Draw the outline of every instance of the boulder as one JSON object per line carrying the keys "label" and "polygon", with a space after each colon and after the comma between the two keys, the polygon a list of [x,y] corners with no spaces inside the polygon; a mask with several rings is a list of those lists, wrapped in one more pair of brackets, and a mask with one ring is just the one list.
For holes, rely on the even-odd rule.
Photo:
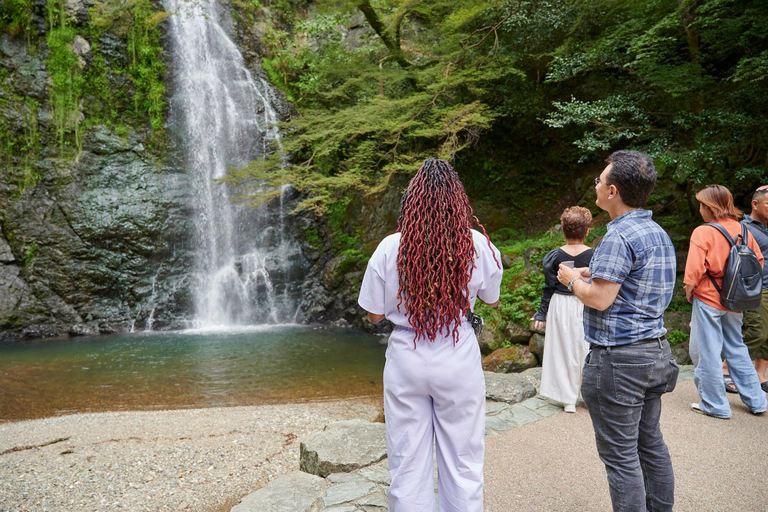
{"label": "boulder", "polygon": [[539,332],[535,332],[530,338],[528,344],[529,350],[534,354],[535,354],[539,362],[543,362],[543,357],[545,341],[545,335]]}
{"label": "boulder", "polygon": [[5,264],[14,262],[15,258],[13,254],[10,246],[6,240],[0,236],[0,262]]}
{"label": "boulder", "polygon": [[500,373],[506,373],[519,372],[538,365],[536,358],[527,347],[519,346],[498,349],[491,354],[482,359],[482,365],[484,370]]}
{"label": "boulder", "polygon": [[671,346],[671,351],[673,359],[680,365],[691,365],[692,363],[689,352],[689,342],[685,341],[687,342],[677,343]]}
{"label": "boulder", "polygon": [[517,344],[527,343],[532,334],[530,330],[521,326],[517,324],[508,324],[504,330],[504,335],[506,340],[513,344],[519,343]]}
{"label": "boulder", "polygon": [[542,371],[542,367],[534,367],[536,368],[531,368],[524,371],[518,374],[527,380],[535,387],[537,394],[538,394],[540,388]]}
{"label": "boulder", "polygon": [[527,379],[520,374],[500,374],[485,371],[484,373],[486,384],[486,398],[490,400],[512,404],[521,402],[536,395],[536,387]]}
{"label": "boulder", "polygon": [[310,512],[314,503],[324,494],[327,486],[325,479],[299,471],[295,471],[286,475],[280,476],[259,490],[246,496],[239,504],[232,508],[230,512]]}
{"label": "boulder", "polygon": [[679,330],[689,334],[690,331],[691,317],[692,313],[688,311],[666,311],[664,314],[664,326],[668,331]]}
{"label": "boulder", "polygon": [[501,340],[495,337],[491,329],[485,327],[478,338],[478,342],[482,354],[485,355],[491,354],[494,351],[501,347]]}
{"label": "boulder", "polygon": [[385,427],[383,423],[373,423],[362,420],[351,420],[331,423],[324,431],[313,434],[300,443],[300,469],[308,473],[324,477],[332,473],[349,472],[377,463],[386,457],[386,448]]}

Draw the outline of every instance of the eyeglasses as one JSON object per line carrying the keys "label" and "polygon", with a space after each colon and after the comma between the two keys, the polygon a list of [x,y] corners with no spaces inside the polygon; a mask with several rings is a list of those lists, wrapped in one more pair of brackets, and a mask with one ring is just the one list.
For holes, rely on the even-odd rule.
{"label": "eyeglasses", "polygon": [[595,186],[599,185],[601,182],[600,177],[596,177],[594,180]]}

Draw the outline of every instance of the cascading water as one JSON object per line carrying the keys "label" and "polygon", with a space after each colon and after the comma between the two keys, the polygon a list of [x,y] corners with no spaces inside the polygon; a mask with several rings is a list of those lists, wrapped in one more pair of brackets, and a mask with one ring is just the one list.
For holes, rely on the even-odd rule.
{"label": "cascading water", "polygon": [[228,186],[215,181],[225,176],[228,167],[239,167],[267,153],[273,145],[279,144],[278,116],[273,106],[274,96],[268,83],[250,72],[240,52],[222,26],[216,1],[189,2],[184,0],[166,0],[166,9],[176,14],[170,17],[174,92],[172,96],[170,122],[182,143],[186,162],[194,181],[193,203],[196,231],[196,273],[193,286],[196,310],[195,327],[202,327],[294,322],[298,308],[298,282],[301,277],[302,258],[299,245],[286,235],[283,197],[286,187],[282,187],[279,205],[254,209],[233,204],[230,200]]}

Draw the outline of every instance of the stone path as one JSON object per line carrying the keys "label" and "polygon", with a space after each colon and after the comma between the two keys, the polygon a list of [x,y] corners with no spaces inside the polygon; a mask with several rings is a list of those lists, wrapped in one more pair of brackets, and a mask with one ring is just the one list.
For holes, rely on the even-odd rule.
{"label": "stone path", "polygon": [[[282,476],[244,499],[231,512],[388,512],[387,491],[390,481],[387,460],[385,459],[372,465],[347,473],[333,473],[324,478],[298,471]],[[562,411],[562,407],[534,395],[515,404],[488,399],[486,405],[486,438],[549,417]],[[517,374],[486,374],[489,388],[498,387],[498,379],[510,379],[514,388],[505,396],[514,396],[510,400],[520,399],[527,394],[524,380],[533,384],[537,392],[540,373],[540,368]],[[693,380],[693,366],[682,366],[678,381]],[[505,395],[493,395],[503,399]]]}

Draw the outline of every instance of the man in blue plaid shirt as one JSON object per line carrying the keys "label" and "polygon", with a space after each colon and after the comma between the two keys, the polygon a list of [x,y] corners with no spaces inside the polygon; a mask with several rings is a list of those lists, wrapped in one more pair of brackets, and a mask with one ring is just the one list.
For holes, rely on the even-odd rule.
{"label": "man in blue plaid shirt", "polygon": [[674,248],[668,234],[653,221],[651,212],[643,209],[655,185],[657,175],[651,157],[635,151],[617,151],[607,159],[608,165],[596,181],[597,205],[611,216],[607,232],[594,253],[589,268],[573,269],[561,265],[557,278],[585,304],[584,315],[585,337],[591,346],[583,371],[581,392],[592,419],[599,456],[605,464],[614,512],[672,511],[674,500],[674,475],[668,450],[660,432],[661,395],[674,389],[679,369],[672,358],[663,321],[663,314],[671,299],[675,281],[676,261]]}

